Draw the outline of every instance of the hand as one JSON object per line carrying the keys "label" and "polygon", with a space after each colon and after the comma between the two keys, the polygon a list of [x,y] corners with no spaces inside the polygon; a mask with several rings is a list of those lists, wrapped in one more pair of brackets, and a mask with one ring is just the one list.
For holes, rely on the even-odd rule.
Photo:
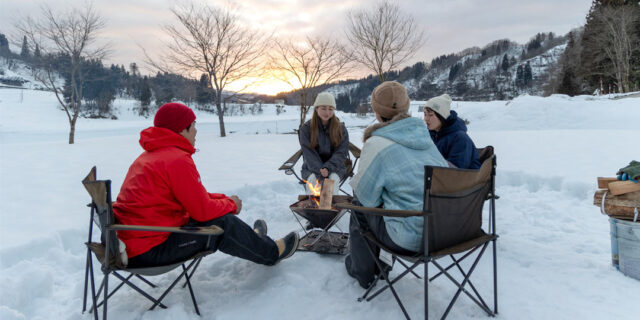
{"label": "hand", "polygon": [[242,201],[237,195],[233,195],[229,197],[229,198],[235,202],[237,209],[235,214],[237,215],[241,212],[242,206]]}
{"label": "hand", "polygon": [[325,178],[327,178],[329,175],[329,170],[326,168],[321,168],[320,171],[321,175]]}

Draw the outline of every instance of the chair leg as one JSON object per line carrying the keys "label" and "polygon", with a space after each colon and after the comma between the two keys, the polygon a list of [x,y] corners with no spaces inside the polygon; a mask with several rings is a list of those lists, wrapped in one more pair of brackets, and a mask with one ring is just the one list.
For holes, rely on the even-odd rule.
{"label": "chair leg", "polygon": [[[403,272],[391,281],[392,286],[394,284],[405,276],[413,270],[421,262],[415,262],[414,265],[408,268]],[[367,299],[367,301],[370,301],[385,290],[389,288],[389,285],[386,285],[380,289]]]}
{"label": "chair leg", "polygon": [[82,312],[83,314],[86,310],[87,297],[89,273],[89,270],[91,255],[90,249],[87,248],[87,254],[85,272],[84,280],[83,299],[83,305]]}
{"label": "chair leg", "polygon": [[[188,286],[189,290],[192,300],[196,313],[197,314],[200,316],[200,314],[197,302],[190,282],[190,277],[187,273],[188,269],[182,264],[183,271],[185,274],[186,283]],[[197,264],[196,262],[196,266],[197,268]]]}
{"label": "chair leg", "polygon": [[[385,277],[385,280],[401,309],[407,320],[411,320],[405,308],[400,299],[388,278],[389,277]],[[374,253],[373,250],[369,244],[367,243],[366,247],[373,258],[379,270],[384,270],[378,258]],[[372,299],[370,296],[369,300]]]}
{"label": "chair leg", "polygon": [[429,299],[428,282],[430,281],[428,275],[428,267],[429,261],[425,261],[424,266],[424,290],[425,294],[424,301],[424,310],[425,314],[424,319],[428,319],[429,310],[428,303]]}
{"label": "chair leg", "polygon": [[[409,266],[406,265],[408,264],[406,264],[400,259],[396,259],[396,261],[398,261],[405,269],[409,269]],[[421,279],[423,278],[421,277],[416,273],[412,270],[411,272],[416,278]]]}
{"label": "chair leg", "polygon": [[[107,307],[108,299],[108,278],[109,274],[110,273],[106,272],[104,274],[105,279],[104,280],[104,288],[103,295],[104,293],[103,303],[104,301],[103,310],[103,320],[107,320],[107,313],[108,305]],[[97,314],[97,309],[96,312]]]}
{"label": "chair leg", "polygon": [[[471,288],[475,294],[477,298],[488,311],[489,308],[488,306],[480,294],[471,281],[470,279],[468,282],[468,283]],[[460,265],[458,261],[452,256],[454,255],[450,255],[451,259],[453,260],[459,271],[465,279],[466,278],[470,277],[470,275],[468,276]]]}
{"label": "chair leg", "polygon": [[[197,269],[202,259],[203,258],[198,258],[196,263],[191,272],[188,276],[187,278],[189,279],[193,276]],[[187,287],[188,281],[185,281],[185,285],[184,283],[183,288]]]}
{"label": "chair leg", "polygon": [[[89,311],[89,313],[93,311],[94,317],[95,320],[98,320],[97,310],[96,303],[96,298],[95,281],[92,263],[92,261],[90,258],[89,263],[89,268],[91,284],[91,290],[92,296],[91,294],[92,300],[92,307]],[[99,289],[98,292],[100,292]]]}
{"label": "chair leg", "polygon": [[153,306],[159,305],[161,308],[166,309],[167,307],[161,303],[160,302],[159,300],[155,299],[144,291],[127,279],[131,278],[126,278],[116,272],[112,273],[125,284],[126,284],[133,289],[145,297],[149,300],[155,303],[155,305]]}
{"label": "chair leg", "polygon": [[[356,300],[359,302],[361,302],[368,298],[367,297],[368,295],[377,284],[380,278],[380,275],[376,275],[373,282],[372,282],[363,295]],[[368,301],[371,299],[367,300]]]}
{"label": "chair leg", "polygon": [[181,279],[182,277],[186,275],[188,271],[196,262],[196,260],[193,260],[186,269],[182,271],[182,272],[156,301],[153,306],[150,307],[149,310],[153,310],[156,306],[161,305],[161,302],[164,298],[173,288]]}
{"label": "chair leg", "polygon": [[496,239],[492,239],[493,245],[493,265],[494,285],[494,313],[496,314],[498,313],[498,309],[497,284],[497,262],[496,243]]}
{"label": "chair leg", "polygon": [[[476,247],[466,253],[459,259],[456,261],[460,262],[464,260],[474,252],[479,247]],[[432,281],[438,277],[443,274],[442,270],[441,272],[439,272],[430,278],[429,281]],[[447,271],[453,267],[454,267],[454,264],[450,264],[443,270]]]}
{"label": "chair leg", "polygon": [[145,278],[137,274],[136,273],[136,278],[137,278],[144,282],[153,288],[156,288],[157,286]]}
{"label": "chair leg", "polygon": [[488,244],[489,243],[485,243],[482,247],[482,249],[473,263],[462,283],[460,283],[447,272],[445,271],[443,267],[439,265],[436,261],[432,261],[433,264],[444,273],[445,276],[455,284],[458,286],[458,289],[452,300],[448,306],[442,318],[440,319],[445,319],[452,307],[462,291],[490,316],[495,316],[491,310],[484,306],[464,288],[474,270],[483,254]]}
{"label": "chair leg", "polygon": [[[125,283],[124,281],[121,281],[119,285],[113,290],[108,294],[107,299],[111,298]],[[103,300],[96,305],[96,309],[100,307],[104,302],[104,300]],[[133,277],[133,274],[131,274],[125,279],[128,280]],[[114,271],[113,273],[119,276],[119,274],[118,274]],[[101,285],[101,289],[104,284],[104,281],[103,284]]]}

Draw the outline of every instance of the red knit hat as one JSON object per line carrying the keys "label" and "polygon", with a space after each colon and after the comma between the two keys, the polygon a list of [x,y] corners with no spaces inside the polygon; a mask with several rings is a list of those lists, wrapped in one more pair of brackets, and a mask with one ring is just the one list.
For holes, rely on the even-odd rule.
{"label": "red knit hat", "polygon": [[178,133],[187,128],[196,118],[195,113],[188,107],[180,103],[171,102],[173,103],[167,103],[160,107],[156,113],[154,120],[154,126],[168,129]]}

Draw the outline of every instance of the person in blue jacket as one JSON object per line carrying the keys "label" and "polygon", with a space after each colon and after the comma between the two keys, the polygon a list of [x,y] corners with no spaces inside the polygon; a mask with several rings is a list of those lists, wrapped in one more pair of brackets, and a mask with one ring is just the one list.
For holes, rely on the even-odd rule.
{"label": "person in blue jacket", "polygon": [[431,138],[444,158],[455,167],[465,169],[478,169],[481,165],[476,147],[471,139],[467,134],[467,128],[463,120],[459,118],[456,112],[450,109],[452,99],[447,93],[439,96],[429,99],[424,106],[424,120],[428,127]]}

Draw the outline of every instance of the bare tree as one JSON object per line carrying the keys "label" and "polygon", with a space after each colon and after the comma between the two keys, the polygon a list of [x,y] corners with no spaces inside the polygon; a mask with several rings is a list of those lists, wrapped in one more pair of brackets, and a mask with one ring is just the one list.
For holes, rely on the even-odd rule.
{"label": "bare tree", "polygon": [[[41,55],[36,62],[38,69],[34,77],[48,89],[54,92],[60,105],[67,115],[70,126],[69,139],[69,144],[74,144],[75,127],[82,105],[83,94],[82,90],[84,79],[83,61],[95,59],[102,60],[107,54],[106,46],[96,46],[97,34],[105,25],[104,21],[94,9],[91,3],[87,3],[83,8],[72,7],[64,12],[54,12],[47,4],[41,7],[40,16],[36,18],[29,16],[18,22],[16,26],[20,34],[26,35],[30,46],[39,48]],[[69,81],[67,89],[69,93],[68,102],[64,99],[63,94],[64,86],[59,78],[59,72],[66,73]],[[67,63],[57,63],[60,59],[67,60]]]}
{"label": "bare tree", "polygon": [[304,124],[309,107],[308,102],[309,98],[314,98],[317,93],[313,90],[318,86],[329,83],[346,74],[350,69],[351,58],[343,46],[336,41],[327,38],[313,37],[306,37],[305,42],[297,42],[280,40],[275,42],[275,48],[269,55],[269,68],[274,77],[286,83],[299,92],[300,96],[300,127]]}
{"label": "bare tree", "polygon": [[618,88],[625,92],[629,92],[631,88],[630,76],[633,72],[632,55],[634,51],[640,49],[640,36],[635,29],[640,17],[640,10],[633,6],[604,6],[595,14],[595,18],[603,27],[603,32],[597,35],[594,40],[603,51],[606,58],[610,61],[613,66],[613,70],[611,72],[616,80]]}
{"label": "bare tree", "polygon": [[180,26],[164,25],[164,30],[171,40],[167,43],[165,53],[160,58],[161,62],[156,62],[147,55],[147,62],[156,68],[165,71],[169,71],[197,79],[204,73],[215,92],[215,103],[218,115],[221,137],[226,136],[224,121],[223,92],[228,85],[237,81],[259,76],[264,62],[262,58],[265,51],[267,37],[244,26],[233,12],[225,8],[219,8],[204,3],[200,4],[191,3],[171,9]]}
{"label": "bare tree", "polygon": [[380,81],[385,81],[387,75],[392,69],[396,69],[403,63],[410,59],[424,43],[424,33],[418,27],[411,15],[403,14],[398,5],[389,1],[378,2],[374,9],[357,11],[348,13],[348,23],[346,35],[351,44],[355,60],[378,75]]}

